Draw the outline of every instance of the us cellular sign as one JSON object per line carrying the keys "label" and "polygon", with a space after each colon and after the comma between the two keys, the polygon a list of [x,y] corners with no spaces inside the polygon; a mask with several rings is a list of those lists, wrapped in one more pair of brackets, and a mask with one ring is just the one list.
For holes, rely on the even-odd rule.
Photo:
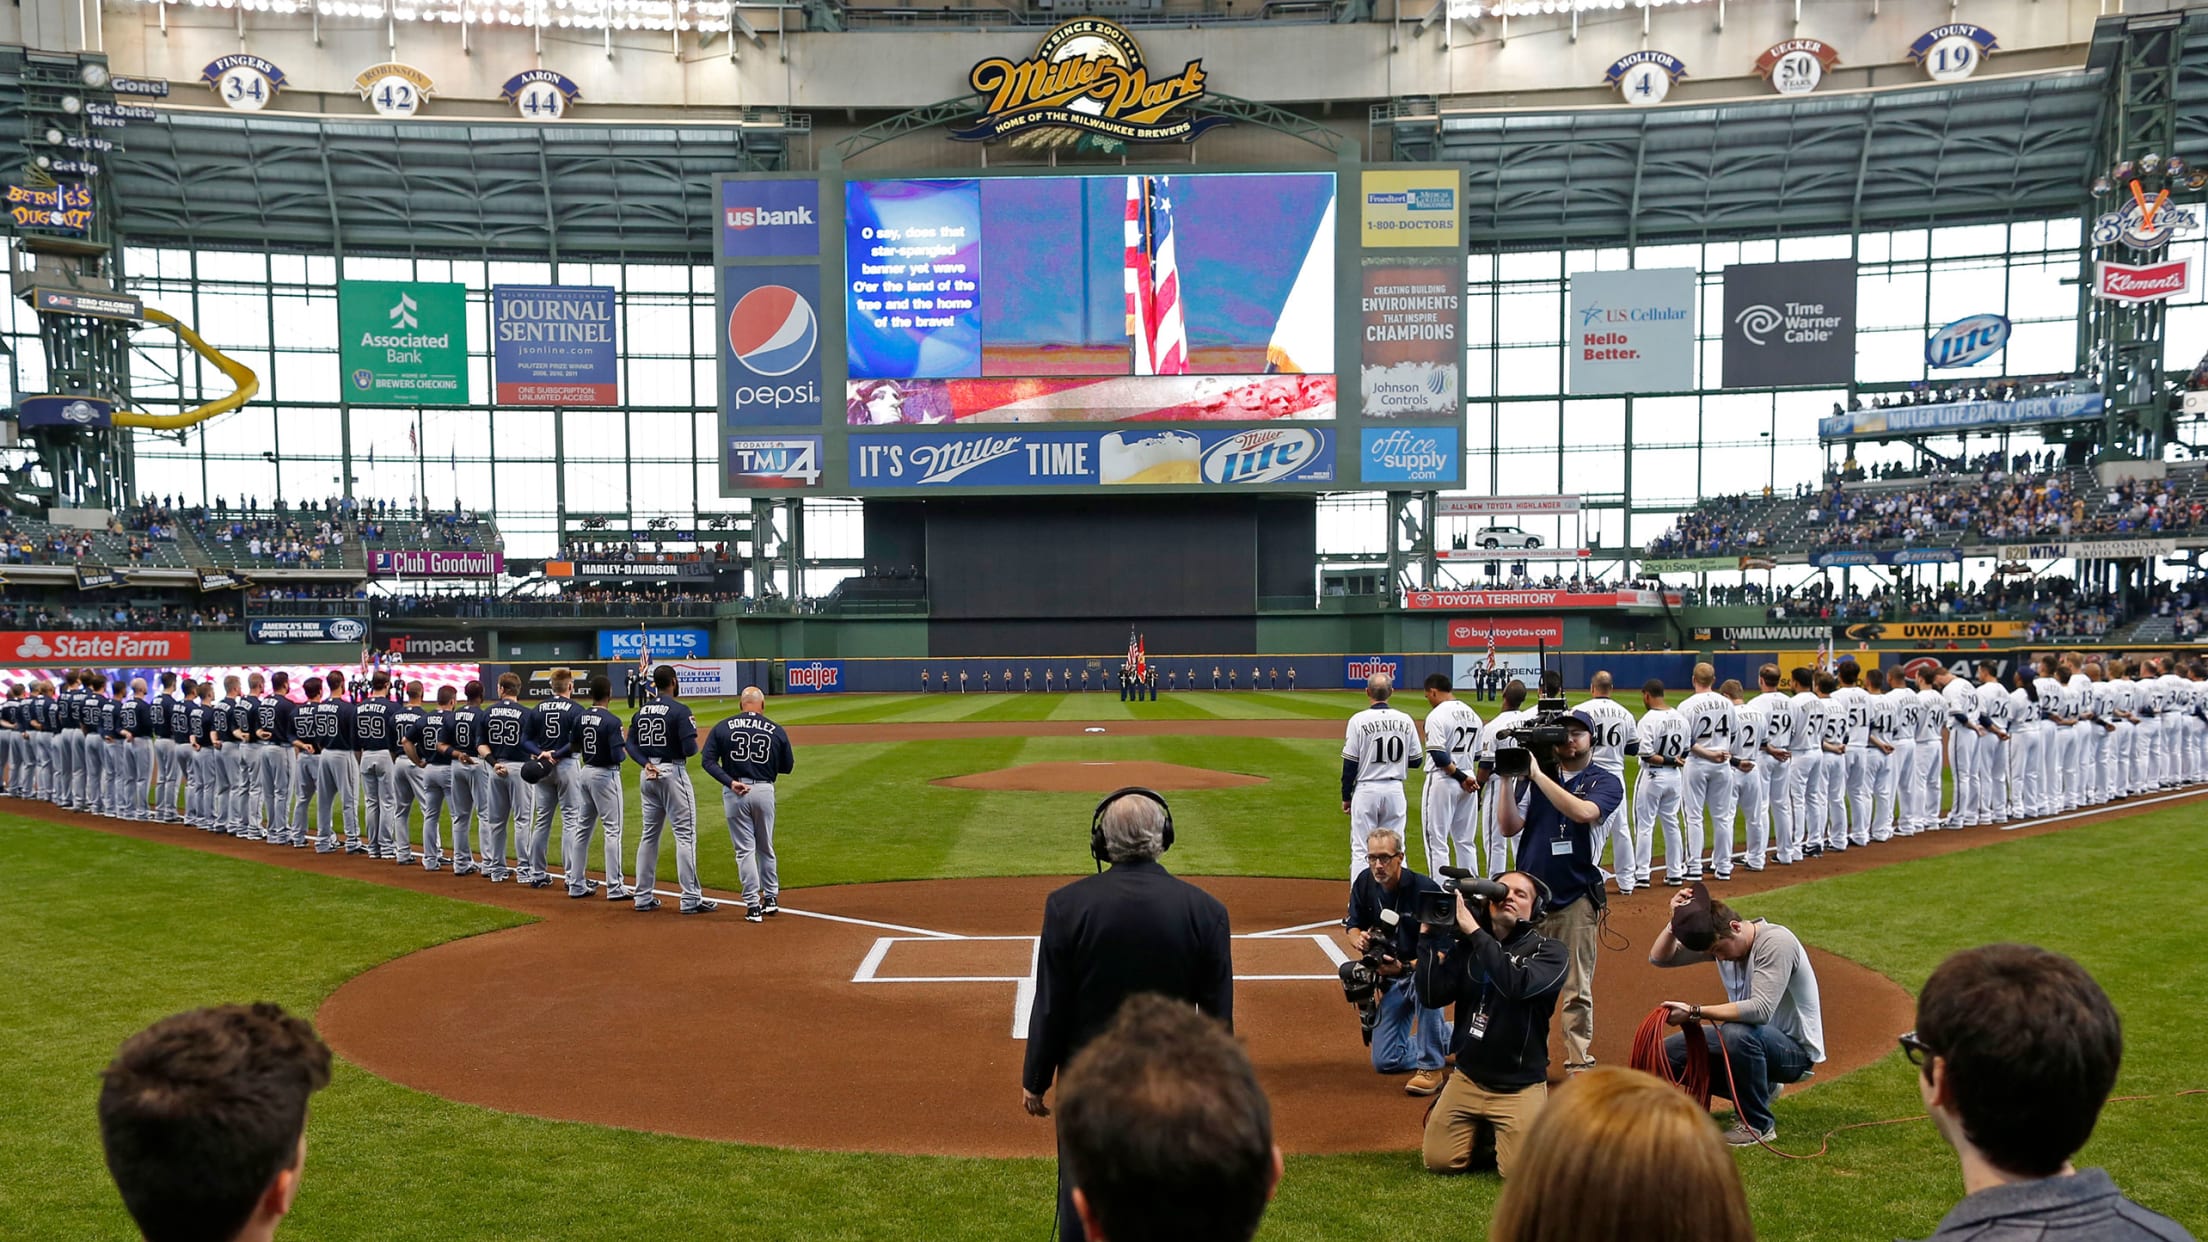
{"label": "us cellular sign", "polygon": [[1655,269],[1573,273],[1567,327],[1569,350],[1568,385],[1573,394],[1643,393],[1679,391],[1694,387],[1696,273],[1691,269]]}

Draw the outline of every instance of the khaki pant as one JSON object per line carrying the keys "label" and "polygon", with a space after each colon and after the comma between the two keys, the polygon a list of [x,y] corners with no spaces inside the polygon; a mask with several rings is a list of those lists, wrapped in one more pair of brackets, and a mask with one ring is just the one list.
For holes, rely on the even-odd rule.
{"label": "khaki pant", "polygon": [[1423,1137],[1423,1159],[1426,1169],[1439,1173],[1463,1172],[1492,1151],[1498,1175],[1507,1178],[1512,1171],[1519,1146],[1546,1102],[1547,1083],[1537,1083],[1516,1092],[1489,1091],[1460,1072],[1451,1073],[1427,1118]]}
{"label": "khaki pant", "polygon": [[1592,1066],[1592,981],[1599,944],[1597,919],[1598,912],[1591,898],[1583,896],[1563,908],[1551,911],[1540,927],[1540,933],[1564,944],[1569,963],[1559,994],[1559,1013],[1567,1070]]}

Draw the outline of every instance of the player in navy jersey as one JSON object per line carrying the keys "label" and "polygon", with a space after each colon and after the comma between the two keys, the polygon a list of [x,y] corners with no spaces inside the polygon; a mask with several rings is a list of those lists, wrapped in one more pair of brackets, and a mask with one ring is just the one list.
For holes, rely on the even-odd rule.
{"label": "player in navy jersey", "polygon": [[696,807],[686,759],[700,750],[695,720],[688,706],[680,701],[676,669],[663,663],[652,674],[656,697],[635,713],[627,733],[630,755],[644,767],[639,787],[643,805],[643,826],[637,854],[635,908],[640,911],[656,909],[662,904],[654,893],[660,837],[664,826],[672,822],[682,914],[710,913],[718,904],[703,898],[697,874]]}
{"label": "player in navy jersey", "polygon": [[724,787],[723,808],[742,878],[747,921],[756,923],[778,911],[778,873],[773,841],[776,808],[775,779],[794,770],[794,755],[786,731],[764,716],[765,695],[756,686],[742,690],[739,715],[722,720],[710,731],[703,749],[703,768]]}
{"label": "player in navy jersey", "polygon": [[[497,684],[497,701],[483,713],[483,745],[488,768],[482,834],[489,881],[497,884],[517,877],[517,869],[507,865],[508,834],[517,814],[526,817],[531,814],[530,785],[524,780],[520,769],[530,757],[531,709],[519,702],[520,676],[510,672],[501,675]],[[519,874],[524,881],[534,878],[524,867]],[[525,833],[530,823],[525,817],[521,825]]]}
{"label": "player in navy jersey", "polygon": [[390,674],[379,670],[372,675],[369,695],[354,708],[354,736],[359,749],[359,774],[362,793],[362,827],[370,858],[389,861],[397,856],[398,845],[391,823],[390,811],[394,798],[395,770],[392,721],[395,705],[389,700]]}
{"label": "player in navy jersey", "polygon": [[563,844],[580,810],[580,793],[575,786],[580,763],[566,750],[584,709],[572,700],[573,672],[565,667],[552,669],[550,676],[551,697],[534,706],[528,740],[535,756],[551,764],[551,771],[534,786],[534,797],[528,831],[521,835],[519,867],[525,883],[538,888],[549,886],[548,858],[553,819],[557,812],[563,824]]}
{"label": "player in navy jersey", "polygon": [[620,721],[606,706],[611,696],[610,679],[601,673],[590,680],[591,707],[575,717],[573,735],[564,750],[578,761],[575,789],[578,805],[562,849],[569,898],[590,897],[593,887],[587,873],[590,840],[594,830],[602,831],[606,897],[610,902],[636,896],[625,882],[622,838],[624,817],[620,768],[627,749]]}

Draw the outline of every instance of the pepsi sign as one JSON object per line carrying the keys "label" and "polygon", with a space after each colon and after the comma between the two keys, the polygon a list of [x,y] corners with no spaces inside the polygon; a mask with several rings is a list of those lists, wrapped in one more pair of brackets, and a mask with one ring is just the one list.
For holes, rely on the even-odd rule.
{"label": "pepsi sign", "polygon": [[721,253],[724,258],[804,258],[820,255],[819,208],[819,183],[812,179],[732,179],[721,182]]}
{"label": "pepsi sign", "polygon": [[819,269],[809,266],[723,268],[721,299],[723,330],[722,367],[724,424],[730,426],[818,426],[822,419],[819,295]]}
{"label": "pepsi sign", "polygon": [[1980,314],[1952,321],[1931,335],[1925,347],[1925,361],[1930,368],[1941,369],[1967,367],[1990,358],[2004,348],[2012,333],[2012,322],[2004,316],[1996,314]]}

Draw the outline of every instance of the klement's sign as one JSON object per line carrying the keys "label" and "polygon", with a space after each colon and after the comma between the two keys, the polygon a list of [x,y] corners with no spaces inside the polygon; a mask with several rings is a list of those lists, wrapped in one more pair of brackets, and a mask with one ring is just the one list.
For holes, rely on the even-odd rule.
{"label": "klement's sign", "polygon": [[1183,110],[1207,94],[1201,59],[1187,61],[1178,74],[1154,80],[1132,35],[1114,23],[1090,17],[1064,22],[1044,36],[1033,55],[1018,62],[995,56],[973,65],[967,78],[972,89],[988,97],[983,113],[951,136],[965,141],[991,141],[1041,129],[1078,129],[1125,142],[1188,142],[1226,117],[1195,118]]}

